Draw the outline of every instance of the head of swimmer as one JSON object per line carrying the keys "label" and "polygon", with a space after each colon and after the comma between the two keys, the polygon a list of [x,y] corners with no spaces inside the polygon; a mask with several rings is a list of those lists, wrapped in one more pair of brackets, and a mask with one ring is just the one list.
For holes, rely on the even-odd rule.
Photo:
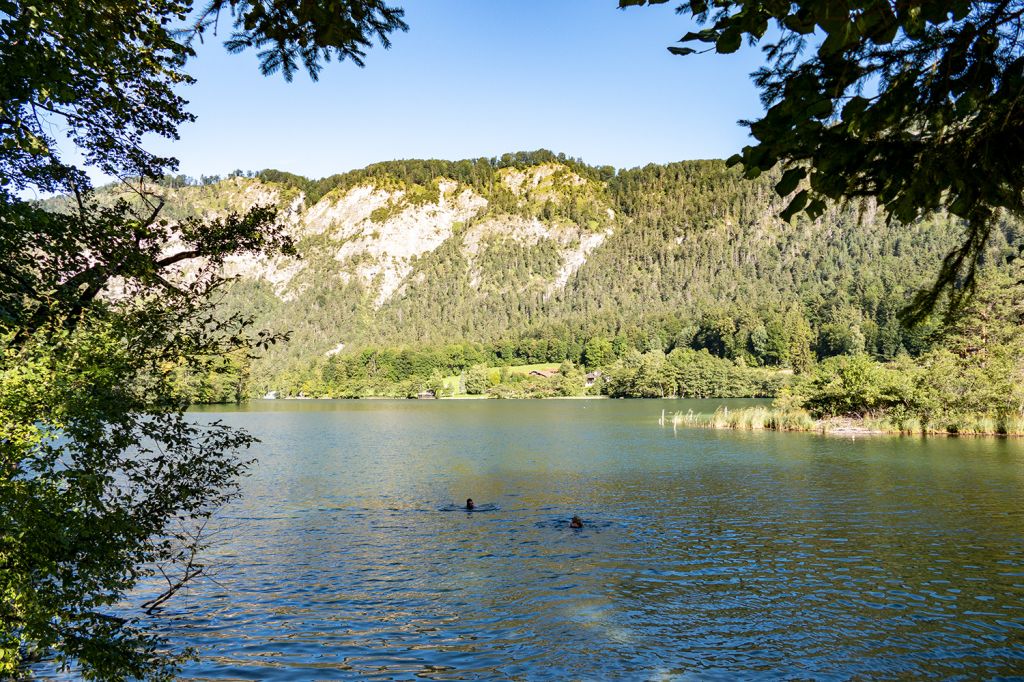
{"label": "head of swimmer", "polygon": [[467,510],[471,510],[475,508],[475,504],[471,497],[466,500],[466,504],[465,507]]}

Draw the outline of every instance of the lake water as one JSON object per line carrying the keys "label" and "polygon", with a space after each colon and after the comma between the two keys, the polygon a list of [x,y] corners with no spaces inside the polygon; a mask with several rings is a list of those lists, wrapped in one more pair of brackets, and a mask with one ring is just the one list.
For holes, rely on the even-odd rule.
{"label": "lake water", "polygon": [[[337,679],[597,679],[959,677],[1024,676],[1024,442],[994,439],[844,438],[813,435],[662,429],[657,422],[662,409],[711,411],[718,401],[418,401],[258,402],[243,408],[200,412],[249,429],[262,439],[244,498],[217,518],[224,534],[211,556],[217,582],[200,582],[161,614],[158,623],[178,643],[197,647],[201,658],[184,670],[188,679],[330,680]],[[468,498],[497,508],[485,512],[443,511]],[[567,527],[573,513],[585,520],[582,531]]]}

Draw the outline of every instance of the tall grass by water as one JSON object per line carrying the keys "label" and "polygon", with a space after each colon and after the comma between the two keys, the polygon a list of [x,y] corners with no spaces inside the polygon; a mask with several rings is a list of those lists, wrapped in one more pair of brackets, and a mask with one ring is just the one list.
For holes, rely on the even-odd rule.
{"label": "tall grass by water", "polygon": [[685,413],[679,412],[670,415],[662,414],[661,424],[676,427],[698,427],[722,429],[754,430],[803,431],[813,431],[818,429],[816,422],[806,411],[785,411],[763,406],[757,406],[730,410],[728,407],[721,407],[711,414],[698,414],[690,410]]}
{"label": "tall grass by water", "polygon": [[958,416],[928,423],[915,416],[909,416],[898,419],[887,416],[853,418],[843,417],[816,419],[805,410],[787,410],[764,406],[734,409],[721,407],[711,414],[695,413],[691,410],[669,414],[663,410],[659,422],[662,426],[712,428],[716,429],[794,431],[830,433],[880,433],[914,435],[997,435],[1024,436],[1024,417],[1016,415],[1000,418],[982,414]]}

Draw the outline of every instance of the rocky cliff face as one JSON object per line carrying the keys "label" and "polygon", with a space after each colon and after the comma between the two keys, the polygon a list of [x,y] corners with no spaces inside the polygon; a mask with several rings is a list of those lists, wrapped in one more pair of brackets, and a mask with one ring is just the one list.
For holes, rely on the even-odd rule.
{"label": "rocky cliff face", "polygon": [[601,205],[602,222],[579,225],[565,219],[530,215],[531,209],[563,201],[562,188],[568,188],[595,201],[600,189],[587,187],[590,181],[555,163],[524,170],[506,169],[499,175],[503,188],[515,199],[507,211],[493,209],[488,198],[450,178],[438,177],[427,188],[403,186],[393,182],[364,183],[342,191],[331,192],[310,206],[303,194],[292,195],[277,186],[255,179],[235,178],[211,187],[177,189],[171,198],[179,212],[214,215],[226,210],[244,210],[259,203],[281,206],[281,218],[298,244],[300,258],[244,257],[229,260],[226,274],[267,284],[281,302],[293,302],[311,289],[324,286],[326,277],[345,285],[358,283],[365,303],[378,310],[398,295],[410,295],[428,279],[416,266],[425,258],[447,244],[450,259],[458,262],[472,289],[480,287],[488,275],[487,256],[507,245],[551,253],[554,265],[543,274],[534,274],[528,282],[499,281],[500,286],[541,285],[547,297],[558,292],[614,230],[615,212],[609,205]]}

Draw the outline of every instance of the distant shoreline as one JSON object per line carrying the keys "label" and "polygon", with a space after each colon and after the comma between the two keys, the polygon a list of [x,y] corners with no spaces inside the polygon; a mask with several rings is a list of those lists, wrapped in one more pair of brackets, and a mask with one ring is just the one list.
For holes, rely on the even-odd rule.
{"label": "distant shoreline", "polygon": [[482,394],[476,395],[445,396],[437,398],[423,398],[391,396],[327,397],[291,397],[268,398],[260,397],[250,398],[240,402],[195,402],[194,405],[210,406],[223,405],[242,405],[255,402],[289,402],[310,401],[315,402],[336,401],[381,401],[385,400],[408,401],[468,401],[483,400],[506,401],[575,400],[622,400],[626,401],[643,400],[671,401],[686,400],[770,400],[770,398],[745,396],[739,397],[709,397],[703,398],[680,396],[646,397],[613,397],[606,395],[561,396],[529,396],[503,397]]}
{"label": "distant shoreline", "polygon": [[712,397],[702,398],[679,396],[669,396],[644,398],[632,397],[613,398],[607,395],[559,396],[534,396],[498,397],[480,394],[482,395],[466,395],[425,398],[390,396],[329,397],[309,397],[251,398],[239,403],[194,403],[205,405],[230,404],[244,404],[250,402],[307,401],[318,401],[341,400],[351,401],[366,400],[450,401],[471,400],[519,401],[552,400],[680,400],[766,400],[770,399],[747,396],[741,397]]}

